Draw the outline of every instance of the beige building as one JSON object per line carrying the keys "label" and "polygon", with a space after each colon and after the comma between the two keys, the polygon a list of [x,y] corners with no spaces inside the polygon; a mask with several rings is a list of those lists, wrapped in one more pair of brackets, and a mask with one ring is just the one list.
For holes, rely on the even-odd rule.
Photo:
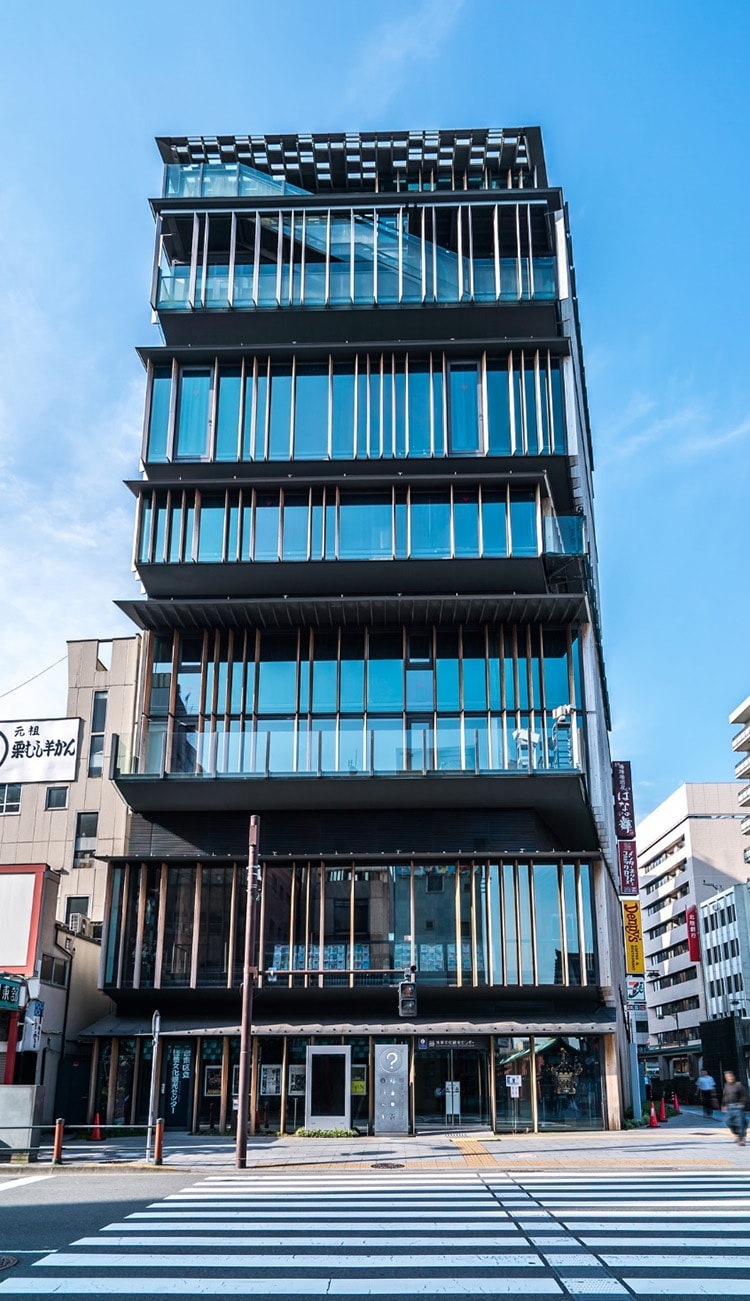
{"label": "beige building", "polygon": [[[68,1119],[84,1119],[89,1077],[90,1048],[76,1040],[79,1031],[111,1008],[110,1000],[97,989],[108,858],[123,853],[130,812],[108,774],[113,737],[132,733],[140,638],[134,637],[105,642],[92,640],[68,642],[68,694],[64,720],[10,720],[0,722],[0,878],[8,883],[39,877],[50,884],[43,912],[33,924],[40,937],[23,964],[10,960],[14,931],[26,925],[24,910],[8,896],[0,954],[0,973],[17,976],[24,984],[23,996],[44,1007],[33,1051],[21,1017],[0,1016],[0,1081],[45,1086],[44,1120],[53,1117],[56,1092]],[[45,751],[63,751],[63,760],[55,766],[47,764]]]}
{"label": "beige building", "polygon": [[713,894],[747,878],[747,867],[743,857],[742,814],[737,805],[736,786],[732,783],[684,784],[638,825],[637,839],[640,893],[643,920],[648,1026],[648,1040],[640,1049],[648,1069],[664,1078],[697,1076],[701,1049],[699,1024],[709,1016],[702,961],[687,933],[692,919],[698,932],[699,905]]}

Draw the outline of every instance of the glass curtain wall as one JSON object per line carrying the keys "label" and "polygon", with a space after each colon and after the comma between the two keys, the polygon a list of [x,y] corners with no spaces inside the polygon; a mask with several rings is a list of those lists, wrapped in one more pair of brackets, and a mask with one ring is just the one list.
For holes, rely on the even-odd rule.
{"label": "glass curtain wall", "polygon": [[[303,562],[321,560],[485,558],[534,557],[542,553],[577,556],[584,553],[583,516],[544,516],[538,487],[465,485],[431,490],[407,486],[360,493],[331,486],[297,490],[273,489],[195,490],[182,488],[141,492],[136,552],[137,564]],[[191,522],[190,532],[181,527],[187,517]]]}
{"label": "glass curtain wall", "polygon": [[492,202],[474,198],[468,203],[426,203],[389,207],[277,208],[271,205],[255,211],[163,212],[157,220],[157,266],[153,307],[160,311],[259,309],[287,307],[551,300],[556,296],[556,263],[547,221],[548,206],[545,200]]}
{"label": "glass curtain wall", "polygon": [[[389,865],[298,863],[287,866],[264,864],[257,958],[264,982],[308,987],[392,984],[414,964],[421,985],[584,985],[596,982],[596,956],[592,908],[592,868],[586,861],[554,859],[544,863],[521,861],[401,862]],[[231,987],[240,984],[245,900],[243,867],[187,864],[133,864],[113,868],[112,923],[107,936],[105,984],[110,987]],[[133,922],[133,942],[129,939],[130,900],[148,892],[154,871],[161,875],[163,885],[154,917]],[[155,968],[137,960],[147,942],[146,931],[154,932],[161,963]]]}
{"label": "glass curtain wall", "polygon": [[560,359],[546,350],[516,349],[505,355],[455,361],[441,351],[426,355],[363,354],[345,360],[328,357],[317,363],[273,362],[265,356],[248,356],[231,363],[151,369],[147,403],[145,460],[155,463],[210,460],[215,462],[416,458],[471,456],[549,455],[566,451]]}
{"label": "glass curtain wall", "polygon": [[516,624],[500,628],[447,628],[278,633],[252,630],[204,633],[201,639],[175,633],[170,658],[164,637],[152,637],[151,694],[141,723],[139,772],[191,773],[211,777],[235,774],[291,775],[415,771],[490,771],[571,770],[582,766],[583,707],[578,634],[574,628]]}

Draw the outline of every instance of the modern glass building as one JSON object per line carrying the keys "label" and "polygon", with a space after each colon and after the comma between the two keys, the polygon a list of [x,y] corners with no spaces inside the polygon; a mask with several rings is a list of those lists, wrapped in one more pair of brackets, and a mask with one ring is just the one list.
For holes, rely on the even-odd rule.
{"label": "modern glass building", "polygon": [[[376,1056],[382,1045],[407,1046],[408,1128],[476,1124],[505,1130],[618,1124],[619,911],[612,876],[611,788],[592,505],[592,457],[567,214],[560,190],[548,184],[539,129],[160,139],[164,192],[151,202],[157,229],[151,303],[164,343],[139,350],[148,376],[141,476],[130,484],[136,507],[134,563],[144,595],[120,603],[146,637],[135,734],[120,739],[114,777],[132,812],[128,854],[111,862],[102,979],[118,1013],[99,1027],[92,1109],[124,1122],[143,1118],[149,1089],[152,1011],[162,1013],[161,1092],[168,1125],[230,1128],[236,1099],[249,816],[259,814],[261,871],[250,1113],[253,1127],[290,1131],[322,1112],[311,1072],[328,1070],[339,1118],[378,1132]],[[415,974],[417,1015],[399,1018],[398,983]]]}

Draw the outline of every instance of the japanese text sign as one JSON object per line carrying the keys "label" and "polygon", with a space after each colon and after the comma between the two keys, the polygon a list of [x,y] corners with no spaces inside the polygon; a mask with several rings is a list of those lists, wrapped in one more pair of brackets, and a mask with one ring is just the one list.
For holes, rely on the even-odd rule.
{"label": "japanese text sign", "polygon": [[688,945],[688,953],[691,961],[700,961],[700,943],[698,913],[697,907],[693,905],[686,908],[686,918]]}
{"label": "japanese text sign", "polygon": [[630,975],[644,975],[645,971],[643,941],[640,904],[638,900],[630,899],[621,900],[624,936],[626,965],[626,973]]}
{"label": "japanese text sign", "polygon": [[80,736],[80,719],[50,719],[42,720],[0,722],[0,783],[31,783],[75,780]]}
{"label": "japanese text sign", "polygon": [[632,840],[619,840],[617,845],[620,881],[620,894],[628,896],[638,896],[638,876],[636,842]]}
{"label": "japanese text sign", "polygon": [[617,838],[623,840],[633,839],[635,835],[635,821],[631,771],[631,764],[627,761],[613,761],[612,766],[615,825]]}

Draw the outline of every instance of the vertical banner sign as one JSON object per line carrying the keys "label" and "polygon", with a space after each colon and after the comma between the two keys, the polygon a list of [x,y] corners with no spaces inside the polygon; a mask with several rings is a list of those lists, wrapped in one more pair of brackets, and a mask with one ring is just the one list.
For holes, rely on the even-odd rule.
{"label": "vertical banner sign", "polygon": [[635,836],[635,822],[630,761],[613,761],[612,770],[616,835],[619,840],[632,840]]}
{"label": "vertical banner sign", "polygon": [[638,878],[636,840],[619,840],[617,844],[621,895],[638,897]]}
{"label": "vertical banner sign", "polygon": [[693,905],[686,908],[686,919],[689,957],[691,961],[700,961],[700,939],[699,934],[698,911],[697,906]]}
{"label": "vertical banner sign", "polygon": [[645,975],[645,969],[640,904],[638,900],[632,899],[625,899],[621,901],[624,934],[626,965],[626,974],[631,975]]}

